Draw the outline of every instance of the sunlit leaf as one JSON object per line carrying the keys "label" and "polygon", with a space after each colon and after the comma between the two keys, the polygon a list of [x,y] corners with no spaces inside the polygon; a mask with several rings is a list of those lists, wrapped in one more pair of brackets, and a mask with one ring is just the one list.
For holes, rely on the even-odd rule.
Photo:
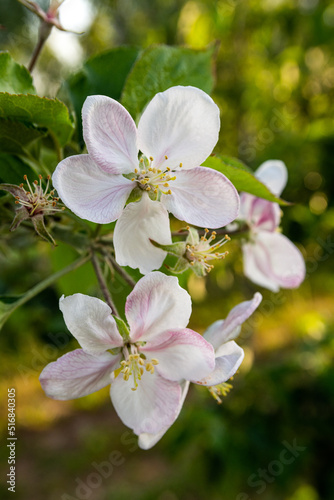
{"label": "sunlit leaf", "polygon": [[257,179],[249,168],[237,159],[223,156],[211,156],[202,164],[207,167],[212,168],[222,173],[231,181],[238,191],[246,192],[269,201],[278,203],[281,205],[288,205],[289,203],[273,195],[268,188]]}

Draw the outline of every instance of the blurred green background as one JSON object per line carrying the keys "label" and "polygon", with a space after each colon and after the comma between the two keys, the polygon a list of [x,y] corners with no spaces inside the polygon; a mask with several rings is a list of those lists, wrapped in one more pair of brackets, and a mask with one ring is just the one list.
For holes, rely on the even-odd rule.
{"label": "blurred green background", "polygon": [[[66,331],[58,305],[59,295],[80,292],[100,296],[90,264],[62,279],[13,315],[2,330],[0,338],[1,395],[7,395],[7,387],[15,387],[17,394],[18,458],[16,498],[40,500],[72,499],[117,500],[330,500],[334,499],[333,438],[334,404],[334,234],[334,210],[332,194],[334,186],[334,133],[333,112],[334,65],[333,50],[334,2],[313,0],[201,0],[160,0],[86,1],[66,0],[68,4],[76,1],[78,18],[86,13],[86,26],[79,26],[80,36],[61,33],[53,34],[38,63],[34,76],[39,95],[56,96],[63,79],[79,68],[86,58],[103,50],[124,44],[146,47],[156,42],[200,48],[219,41],[215,71],[216,83],[213,97],[221,109],[221,135],[216,151],[238,157],[254,169],[267,159],[282,159],[289,169],[289,182],[282,196],[297,204],[284,209],[283,231],[304,252],[308,276],[299,290],[284,290],[277,294],[261,289],[265,300],[243,329],[240,341],[246,352],[245,360],[233,383],[234,389],[218,406],[205,389],[192,386],[179,419],[160,442],[150,451],[137,450],[134,439],[115,414],[106,390],[80,400],[67,402],[52,401],[45,396],[38,382],[39,373],[46,364],[78,345]],[[61,244],[55,249],[30,237],[23,227],[7,244],[8,226],[0,225],[0,294],[19,294],[75,258],[75,251]],[[249,299],[258,288],[243,277],[241,256],[236,240],[229,244],[230,255],[204,280],[187,273],[181,278],[192,296],[194,306],[190,327],[201,332],[214,320],[225,317],[230,308],[242,300]],[[31,14],[13,0],[2,0],[0,6],[0,44],[20,63],[27,64],[37,38],[38,24]],[[5,400],[1,410],[2,439],[0,443],[1,477],[8,473]],[[124,301],[124,285],[114,281],[110,286],[118,302]],[[113,453],[116,466],[97,476],[96,465],[110,460]],[[289,463],[282,462],[283,449],[298,445]],[[7,490],[3,483],[1,498],[6,498]]]}

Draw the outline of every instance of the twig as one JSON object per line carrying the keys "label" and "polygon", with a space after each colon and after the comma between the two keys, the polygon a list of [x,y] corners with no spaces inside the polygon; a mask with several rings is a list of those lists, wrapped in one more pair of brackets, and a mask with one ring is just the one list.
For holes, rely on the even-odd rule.
{"label": "twig", "polygon": [[34,68],[38,58],[45,43],[50,34],[52,29],[52,25],[49,25],[42,21],[41,24],[39,32],[39,36],[37,44],[35,48],[31,59],[28,66],[28,69],[31,73]]}
{"label": "twig", "polygon": [[98,259],[96,256],[94,252],[92,252],[91,259],[97,279],[99,283],[101,290],[106,301],[112,312],[115,316],[120,317],[116,307],[109,292],[108,288],[101,269],[100,266]]}
{"label": "twig", "polygon": [[115,259],[110,255],[108,255],[108,257],[110,260],[112,264],[112,265],[118,274],[123,278],[126,283],[128,283],[131,288],[134,288],[136,284],[136,283],[132,278],[122,267],[118,265]]}

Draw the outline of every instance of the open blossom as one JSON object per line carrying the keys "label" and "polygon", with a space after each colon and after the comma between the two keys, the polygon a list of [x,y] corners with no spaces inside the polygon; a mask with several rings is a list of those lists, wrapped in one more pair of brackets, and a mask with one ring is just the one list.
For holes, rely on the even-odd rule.
{"label": "open blossom", "polygon": [[[240,333],[242,324],[249,318],[259,305],[262,299],[262,295],[257,291],[251,300],[240,303],[231,310],[225,320],[219,320],[213,323],[206,331],[203,336],[212,346],[215,352],[215,366],[211,373],[201,379],[191,379],[194,383],[208,387],[213,396],[220,402],[221,389],[219,385],[223,384],[235,374],[243,360],[244,356],[244,350],[233,341]],[[141,448],[148,449],[156,444],[171,426],[167,426],[158,433],[144,433],[139,436],[139,444]],[[182,388],[182,399],[180,403],[179,412],[187,394],[189,386],[189,381],[183,381]]]}
{"label": "open blossom", "polygon": [[[249,240],[243,244],[244,273],[253,282],[275,292],[281,288],[297,288],[305,278],[305,262],[300,251],[287,237],[280,233],[278,227],[280,223],[281,213],[279,205],[243,192],[240,198],[240,210],[239,219],[246,222],[250,230]],[[273,194],[279,196],[285,187],[287,180],[287,170],[285,164],[278,160],[269,160],[262,164],[255,173],[256,177],[268,187]]]}
{"label": "open blossom", "polygon": [[124,323],[116,322],[108,305],[96,298],[80,294],[75,294],[60,300],[60,306],[67,327],[82,347],[65,355],[45,367],[40,376],[41,385],[48,396],[55,399],[66,400],[85,396],[110,384],[110,394],[115,410],[124,423],[138,435],[143,433],[156,434],[174,422],[182,406],[184,386],[180,381],[201,378],[209,374],[214,366],[214,354],[212,346],[202,336],[186,327],[191,313],[191,300],[189,294],[179,286],[177,278],[155,272],[147,275],[138,282],[126,301],[125,312],[129,327],[129,331]]}
{"label": "open blossom", "polygon": [[[224,175],[212,169],[200,166],[210,154],[218,139],[220,124],[219,109],[209,96],[198,88],[177,86],[156,95],[147,106],[139,121],[138,128],[127,110],[115,100],[105,96],[91,96],[86,99],[82,111],[84,140],[89,154],[69,157],[59,163],[53,175],[53,183],[64,203],[79,217],[98,223],[107,223],[117,220],[114,235],[114,246],[118,264],[138,267],[143,274],[160,267],[166,255],[165,251],[151,244],[150,239],[162,245],[171,244],[168,211],[177,218],[201,227],[215,228],[224,226],[236,218],[239,207],[239,198],[236,189]],[[131,194],[130,202],[125,205]]]}

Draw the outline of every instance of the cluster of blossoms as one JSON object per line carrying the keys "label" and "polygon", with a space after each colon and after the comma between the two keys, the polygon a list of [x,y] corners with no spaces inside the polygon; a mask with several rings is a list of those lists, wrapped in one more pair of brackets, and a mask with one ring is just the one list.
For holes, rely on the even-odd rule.
{"label": "cluster of blossoms", "polygon": [[[217,400],[229,390],[227,382],[239,368],[244,356],[243,350],[234,340],[239,334],[242,323],[255,311],[263,297],[257,292],[252,299],[236,306],[225,319],[213,323],[202,336],[187,327],[191,312],[190,295],[179,286],[177,278],[153,270],[159,269],[168,253],[178,257],[172,272],[180,273],[191,267],[198,276],[205,276],[212,268],[212,260],[222,258],[228,253],[217,251],[230,239],[227,235],[215,242],[219,228],[247,226],[248,240],[242,241],[245,275],[254,282],[271,290],[298,287],[305,275],[305,265],[299,250],[279,232],[280,210],[277,204],[243,193],[240,198],[234,186],[222,173],[200,165],[211,153],[218,139],[220,124],[219,109],[207,94],[193,87],[173,87],[155,96],[145,109],[137,126],[127,110],[113,99],[103,96],[91,96],[86,99],[82,112],[83,133],[88,153],[69,157],[60,162],[52,177],[53,184],[64,204],[81,218],[101,224],[117,221],[113,234],[116,265],[138,268],[143,275],[126,300],[125,313],[127,324],[113,315],[111,308],[99,299],[79,294],[60,299],[60,306],[66,325],[82,347],[46,366],[39,379],[48,397],[64,400],[82,397],[110,384],[110,395],[117,414],[139,437],[139,446],[147,450],[158,441],[177,418],[191,382],[206,387]],[[287,178],[285,165],[278,161],[269,161],[260,167],[255,175],[275,194],[280,195]],[[187,225],[186,240],[172,243],[168,212],[178,219],[206,229],[200,231]]]}
{"label": "cluster of blossoms", "polygon": [[191,300],[189,294],[179,286],[177,278],[155,271],[141,278],[127,298],[125,312],[128,325],[122,324],[122,329],[118,327],[109,307],[99,299],[79,294],[60,299],[60,307],[67,327],[83,348],[66,354],[46,367],[40,375],[41,386],[49,397],[62,400],[72,399],[85,396],[110,384],[110,396],[117,414],[139,437],[139,444],[144,450],[154,445],[175,421],[182,407],[190,382],[210,387],[225,383],[238,370],[243,358],[243,350],[232,340],[239,334],[241,323],[248,318],[260,303],[262,296],[257,292],[251,301],[245,302],[233,309],[225,320],[214,323],[203,336],[187,328],[191,312]]}

